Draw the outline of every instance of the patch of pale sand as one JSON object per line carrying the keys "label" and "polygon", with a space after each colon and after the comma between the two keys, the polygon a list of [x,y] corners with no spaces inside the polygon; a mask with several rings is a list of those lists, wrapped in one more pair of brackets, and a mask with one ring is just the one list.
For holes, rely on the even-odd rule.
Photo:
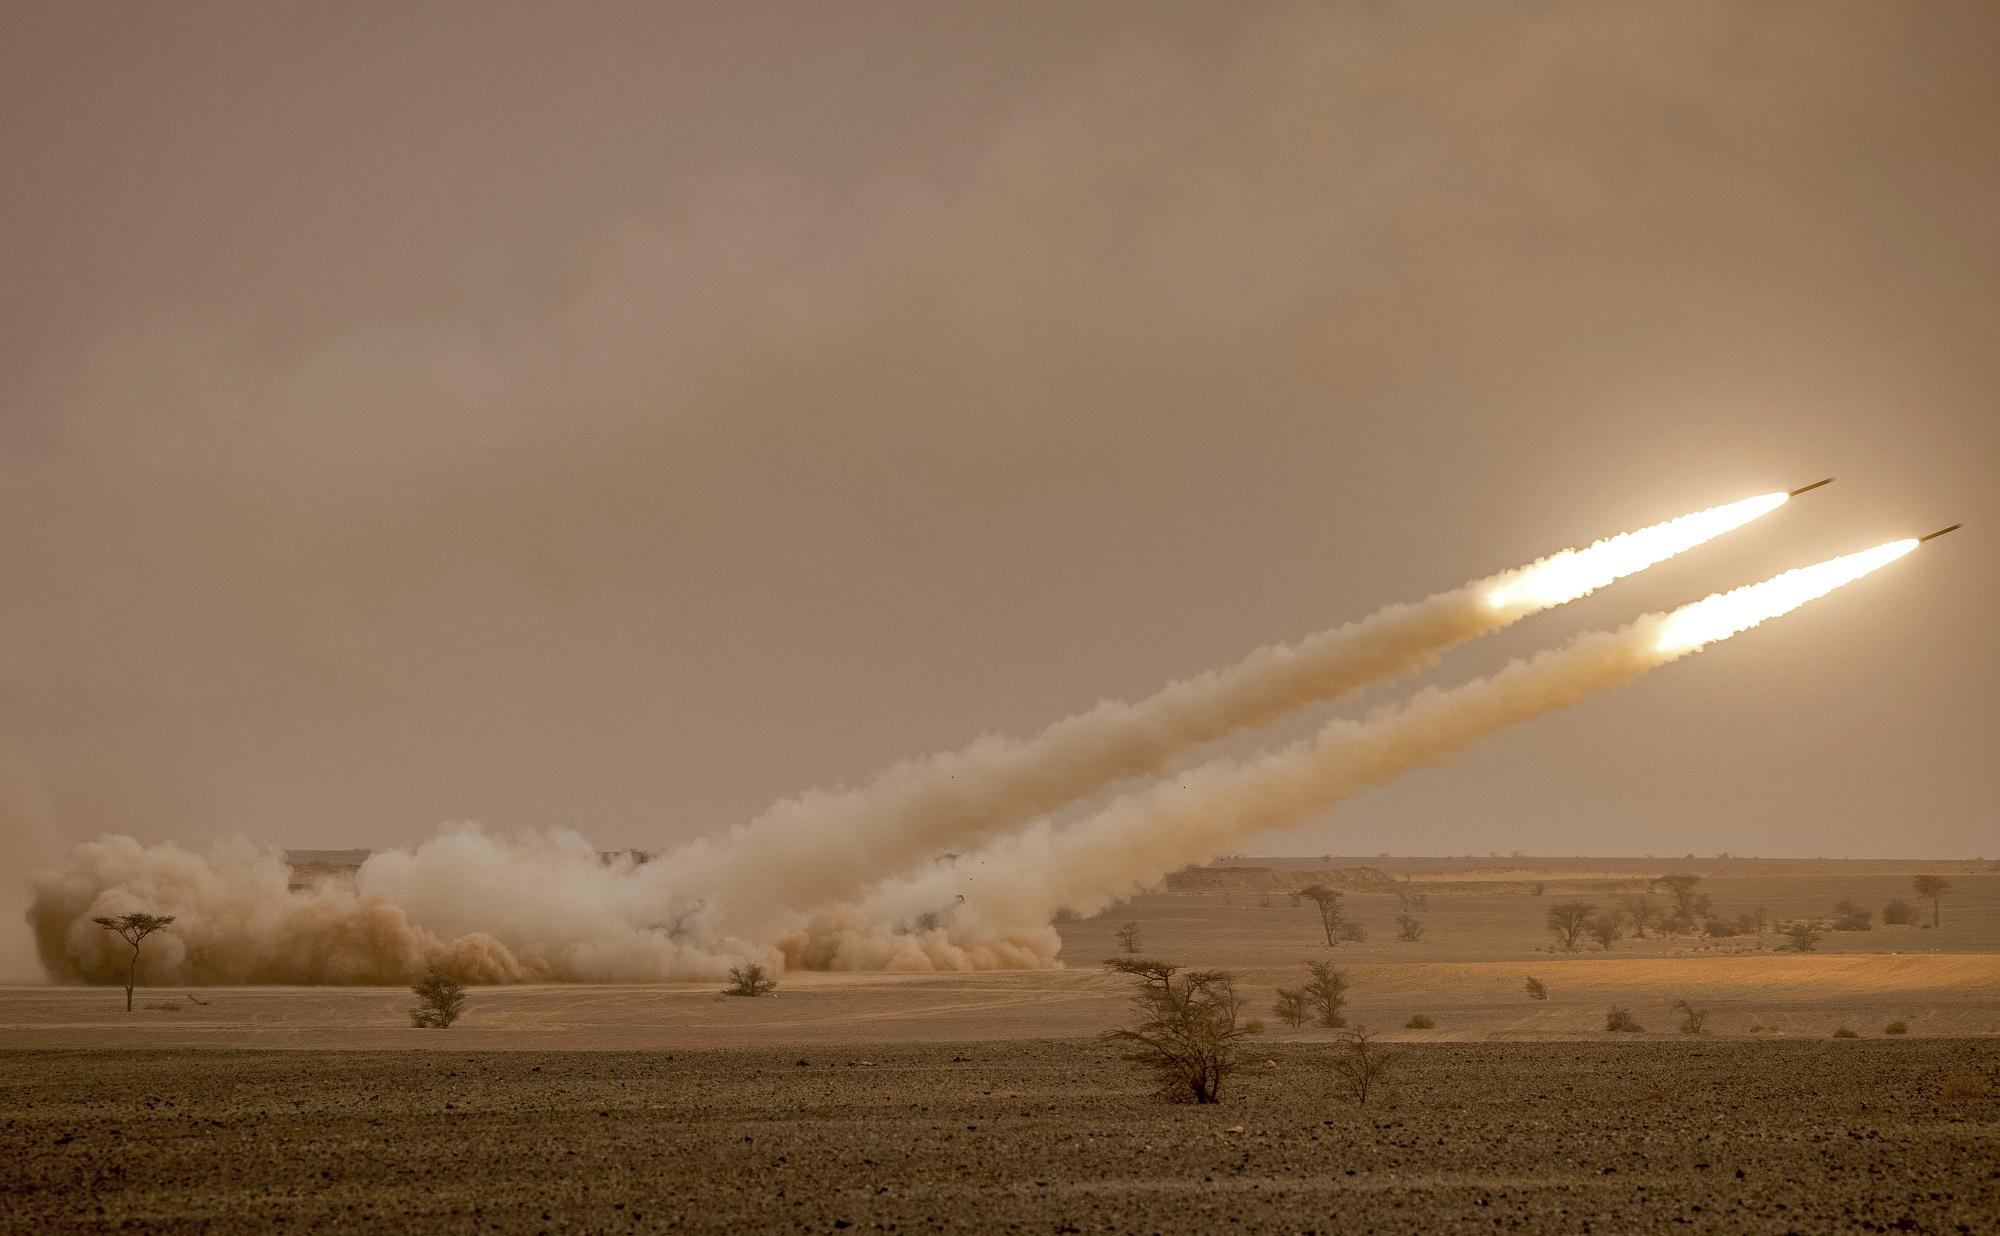
{"label": "patch of pale sand", "polygon": [[[46,987],[0,989],[0,1048],[127,1047],[249,1047],[309,1049],[666,1050],[734,1046],[795,1046],[1085,1037],[1121,1022],[1130,984],[1093,968],[1058,971],[923,975],[787,974],[776,996],[752,1000],[721,996],[712,985],[585,986],[563,985],[475,988],[463,1022],[447,1032],[421,1031],[408,1026],[409,992],[394,988],[216,988],[198,992],[207,1004],[164,1013],[143,1008],[176,995],[143,992],[140,1012],[124,1013],[122,992],[110,988]],[[2000,954],[1910,955],[1862,954],[1647,958],[1582,956],[1494,962],[1391,962],[1342,965],[1351,982],[1347,1018],[1410,1040],[1602,1039],[1605,1009],[1625,1005],[1654,1033],[1670,1033],[1681,1019],[1671,1002],[1684,998],[1711,1012],[1711,1033],[1742,1034],[1759,1025],[1787,1034],[1825,1036],[1844,1024],[1872,1037],[1891,1020],[1905,1020],[1916,1036],[2000,1034]],[[1239,974],[1250,1014],[1263,1014],[1276,986],[1299,983],[1303,967],[1261,967]],[[1273,1025],[1268,1033],[1280,1040],[1326,1038],[1328,1030],[1292,1031]],[[1530,1000],[1523,989],[1530,974],[1547,984],[1549,1000]],[[1433,1031],[1403,1029],[1416,1012],[1436,1018]]]}

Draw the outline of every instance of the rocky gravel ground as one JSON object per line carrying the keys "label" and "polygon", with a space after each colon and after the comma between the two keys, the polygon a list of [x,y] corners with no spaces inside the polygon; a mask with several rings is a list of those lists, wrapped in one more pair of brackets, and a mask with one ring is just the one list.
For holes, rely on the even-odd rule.
{"label": "rocky gravel ground", "polygon": [[2000,1232],[2000,1041],[1980,1040],[1429,1044],[1402,1047],[1393,1088],[1363,1108],[1336,1092],[1326,1044],[1263,1044],[1218,1107],[1173,1106],[1150,1097],[1150,1083],[1092,1039],[683,1053],[88,1051],[0,1052],[0,1227],[7,1231],[538,1230],[1186,1232],[1687,1231],[1742,1232]]}

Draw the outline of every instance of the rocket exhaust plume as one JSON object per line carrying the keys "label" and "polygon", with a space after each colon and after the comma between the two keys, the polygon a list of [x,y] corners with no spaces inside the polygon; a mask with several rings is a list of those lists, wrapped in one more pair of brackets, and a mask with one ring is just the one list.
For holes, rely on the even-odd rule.
{"label": "rocket exhaust plume", "polygon": [[1919,542],[1907,538],[1804,568],[1637,621],[1617,631],[1592,633],[1455,689],[1426,689],[1401,706],[1384,709],[1361,721],[1334,720],[1311,739],[1245,762],[1218,761],[1196,768],[1147,792],[1130,794],[1060,832],[1045,822],[925,875],[885,885],[860,906],[826,912],[783,946],[794,965],[830,968],[981,968],[999,957],[1027,954],[1052,965],[1059,942],[1048,922],[1058,909],[1089,915],[1152,885],[1174,870],[1211,859],[1260,831],[1289,826],[1365,787],[1384,784],[1415,768],[1440,762],[1504,727],[1555,711],[1799,607],[1910,553]]}
{"label": "rocket exhaust plume", "polygon": [[[1027,739],[986,736],[959,750],[894,765],[858,789],[816,792],[785,800],[719,839],[697,842],[654,862],[606,861],[583,837],[565,831],[498,838],[470,827],[447,830],[411,850],[377,853],[345,884],[293,893],[279,853],[233,844],[203,854],[113,837],[77,849],[63,869],[37,877],[31,919],[45,966],[55,978],[107,980],[120,962],[91,917],[144,909],[178,916],[174,929],[149,946],[141,970],[152,982],[406,982],[432,960],[444,960],[485,981],[716,979],[740,961],[781,964],[776,938],[799,927],[808,912],[858,897],[884,879],[921,871],[942,849],[980,843],[1125,777],[1160,772],[1184,751],[1358,686],[1423,669],[1460,642],[1585,594],[1756,519],[1789,499],[1774,492],[1596,542],[1291,644],[1262,648],[1234,666],[1180,681],[1137,703],[1107,701]],[[1034,965],[1047,955],[1045,941],[1019,947],[1002,940],[960,951],[960,965]]]}
{"label": "rocket exhaust plume", "polygon": [[1027,738],[987,735],[960,749],[892,765],[860,788],[813,792],[784,800],[720,837],[693,842],[663,860],[674,872],[671,887],[682,901],[711,897],[724,927],[757,935],[788,927],[802,911],[854,896],[883,878],[917,870],[945,849],[974,845],[1125,778],[1159,774],[1186,751],[1366,685],[1422,671],[1455,646],[1652,566],[1778,509],[1792,495],[1777,491],[1736,501],[1556,554],[1411,604],[1391,606],[1363,619],[1286,644],[1262,647],[1234,665],[1174,682],[1139,702],[1105,701]]}

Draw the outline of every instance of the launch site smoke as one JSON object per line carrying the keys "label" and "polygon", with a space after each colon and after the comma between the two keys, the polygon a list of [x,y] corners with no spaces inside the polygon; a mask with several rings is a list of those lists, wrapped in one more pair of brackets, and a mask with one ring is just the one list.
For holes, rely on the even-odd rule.
{"label": "launch site smoke", "polygon": [[[1286,646],[1261,649],[1233,667],[1172,684],[1137,704],[1108,702],[1024,740],[994,738],[889,769],[862,788],[792,798],[719,839],[696,843],[650,863],[604,855],[575,832],[497,836],[468,824],[415,847],[372,855],[352,877],[295,892],[277,854],[240,842],[204,854],[112,837],[79,848],[64,868],[37,877],[31,918],[43,962],[56,978],[101,979],[115,960],[89,919],[144,907],[177,915],[176,941],[147,960],[157,979],[197,982],[395,982],[438,960],[483,981],[712,979],[744,959],[771,965],[991,968],[1054,964],[1058,942],[1048,924],[1057,909],[1095,909],[1187,863],[1207,860],[1249,831],[1284,824],[1348,791],[1442,757],[1490,729],[1558,707],[1699,645],[1634,654],[1642,622],[1450,693],[1422,692],[1403,712],[1329,726],[1316,745],[1181,773],[1167,790],[1127,796],[1068,830],[1056,831],[1040,815],[1126,777],[1160,771],[1185,750],[1363,684],[1427,667],[1451,646],[1666,559],[1782,506],[1790,495],[1774,492],[1574,549]],[[1400,737],[1392,752],[1355,764],[1385,725]],[[989,843],[992,849],[939,868],[938,850]],[[1211,802],[1199,828],[1185,824],[1186,803]],[[1718,597],[1654,622],[1665,629]]]}

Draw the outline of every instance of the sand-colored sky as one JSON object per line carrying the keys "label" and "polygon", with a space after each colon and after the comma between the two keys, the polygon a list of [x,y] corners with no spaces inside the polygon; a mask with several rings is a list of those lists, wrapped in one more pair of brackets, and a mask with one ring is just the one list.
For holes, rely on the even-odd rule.
{"label": "sand-colored sky", "polygon": [[1715,546],[1453,658],[1435,677],[1454,682],[1540,644],[1792,565],[1965,519],[1968,530],[1807,611],[1260,845],[1271,850],[1954,855],[1994,850],[1999,358],[2000,12],[1985,3],[1903,5],[1805,4],[1318,5],[26,5],[0,12],[0,795],[7,869],[103,829],[190,840],[239,831],[298,846],[412,841],[445,820],[580,827],[607,846],[654,846],[743,818],[774,797],[992,729],[1015,730],[1562,546],[1712,503],[1839,473],[1842,482]]}

